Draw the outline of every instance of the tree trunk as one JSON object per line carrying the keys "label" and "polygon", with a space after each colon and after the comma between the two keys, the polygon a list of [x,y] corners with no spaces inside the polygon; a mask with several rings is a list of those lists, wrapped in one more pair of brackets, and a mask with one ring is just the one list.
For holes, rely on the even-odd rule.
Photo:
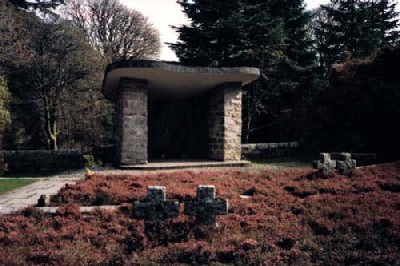
{"label": "tree trunk", "polygon": [[51,130],[51,131],[48,132],[49,140],[48,138],[49,144],[49,148],[52,150],[58,150],[57,141],[57,130],[55,121],[53,121],[50,126]]}
{"label": "tree trunk", "polygon": [[56,113],[56,109],[52,107],[50,107],[50,103],[47,97],[45,97],[46,114],[45,115],[46,131],[48,139],[48,149],[53,150],[58,150],[57,141],[57,134],[58,136],[57,127],[57,123],[56,119],[57,115]]}
{"label": "tree trunk", "polygon": [[49,145],[51,150],[58,150],[57,141],[57,134],[58,136],[57,128],[57,124],[54,115],[53,119],[50,120],[49,130],[48,134],[49,136]]}

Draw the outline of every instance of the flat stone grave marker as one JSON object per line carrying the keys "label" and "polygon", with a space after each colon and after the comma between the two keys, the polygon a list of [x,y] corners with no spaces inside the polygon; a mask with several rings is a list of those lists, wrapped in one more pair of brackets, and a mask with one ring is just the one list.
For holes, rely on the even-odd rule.
{"label": "flat stone grave marker", "polygon": [[190,216],[196,216],[196,223],[201,224],[211,225],[215,227],[219,227],[216,221],[216,215],[224,215],[228,213],[229,204],[228,200],[216,198],[216,190],[215,186],[207,185],[200,185],[197,189],[197,194],[195,199],[189,199],[184,201],[184,214]]}
{"label": "flat stone grave marker", "polygon": [[147,196],[145,200],[141,201],[135,201],[133,209],[132,216],[137,219],[142,219],[148,221],[162,221],[169,218],[173,218],[178,216],[179,212],[179,202],[172,200],[166,201],[166,188],[163,186],[149,186],[147,189]]}
{"label": "flat stone grave marker", "polygon": [[331,157],[329,153],[320,153],[320,160],[314,161],[313,164],[313,168],[317,169],[319,172],[326,176],[330,175],[333,171],[336,166],[336,162],[335,160],[331,160]]}

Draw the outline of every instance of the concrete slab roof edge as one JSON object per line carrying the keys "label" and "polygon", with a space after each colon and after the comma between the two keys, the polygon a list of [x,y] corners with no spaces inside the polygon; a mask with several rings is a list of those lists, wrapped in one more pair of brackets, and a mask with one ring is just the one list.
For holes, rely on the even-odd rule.
{"label": "concrete slab roof edge", "polygon": [[240,82],[244,85],[248,84],[259,78],[260,72],[259,68],[245,67],[231,67],[233,68],[223,67],[219,68],[215,67],[196,67],[180,65],[179,63],[148,60],[126,60],[109,64],[106,69],[103,84],[103,93],[109,100],[115,100],[119,84],[120,79],[124,77],[138,79],[148,80],[152,89],[179,90],[185,91],[187,89],[200,92],[226,82]]}

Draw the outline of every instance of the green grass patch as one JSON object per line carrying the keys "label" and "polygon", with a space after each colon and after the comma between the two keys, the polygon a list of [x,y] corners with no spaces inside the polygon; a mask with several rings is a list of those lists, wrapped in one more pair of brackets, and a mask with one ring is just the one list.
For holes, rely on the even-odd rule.
{"label": "green grass patch", "polygon": [[37,181],[38,180],[28,179],[21,179],[12,178],[8,179],[0,179],[0,195],[20,187],[26,186],[33,183]]}

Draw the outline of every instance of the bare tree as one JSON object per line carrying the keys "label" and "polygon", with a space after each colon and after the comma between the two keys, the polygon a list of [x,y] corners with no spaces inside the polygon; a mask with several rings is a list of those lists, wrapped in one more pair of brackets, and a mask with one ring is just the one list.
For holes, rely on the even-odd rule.
{"label": "bare tree", "polygon": [[110,62],[126,59],[149,59],[158,57],[161,45],[160,40],[159,33],[148,20],[147,18],[137,11],[129,9],[123,5],[117,0],[69,0],[64,9],[64,15],[73,21],[75,25],[84,31],[87,38],[94,48],[103,54],[106,59]]}
{"label": "bare tree", "polygon": [[[29,49],[35,56],[12,73],[13,79],[21,82],[19,87],[13,90],[19,98],[25,102],[30,102],[32,107],[36,109],[40,116],[44,132],[47,138],[48,149],[58,150],[58,136],[60,132],[59,123],[62,115],[61,110],[64,94],[67,94],[76,89],[76,83],[92,73],[94,66],[98,64],[98,55],[85,40],[82,32],[71,23],[63,21],[49,23],[39,20],[34,23],[31,23],[30,28],[31,36],[27,36],[29,40]],[[82,61],[82,55],[86,57]],[[36,110],[31,110],[32,114]]]}

